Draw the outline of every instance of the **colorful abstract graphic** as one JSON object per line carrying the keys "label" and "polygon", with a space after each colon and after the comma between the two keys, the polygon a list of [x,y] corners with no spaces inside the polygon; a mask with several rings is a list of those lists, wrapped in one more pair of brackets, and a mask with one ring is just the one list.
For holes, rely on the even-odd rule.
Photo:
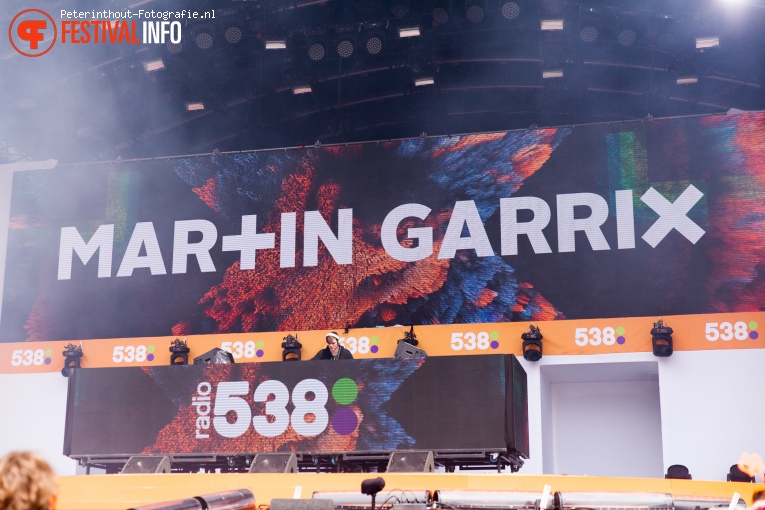
{"label": "colorful abstract graphic", "polygon": [[[267,331],[292,331],[413,324],[417,325],[670,315],[761,310],[765,299],[762,257],[765,241],[765,114],[747,114],[360,144],[62,168],[15,174],[0,337],[4,341],[62,340]],[[391,212],[409,203],[428,209],[426,218],[413,213],[396,224],[397,244],[410,251],[421,246],[409,233],[427,230],[433,245],[430,255],[408,262],[392,256],[382,241],[385,220]],[[258,234],[274,234],[256,252],[253,269],[243,269],[240,252],[223,246],[243,233],[245,218],[254,223]],[[86,257],[70,247],[104,237],[103,225],[113,225],[110,267],[101,268],[107,245]],[[329,238],[341,239],[341,214],[353,214],[347,264]],[[190,246],[204,241],[208,258],[177,253],[177,242]],[[61,246],[73,253],[69,279],[62,279]],[[65,228],[79,237],[64,242]],[[196,226],[176,237],[185,223]],[[137,265],[125,271],[126,259]]]}

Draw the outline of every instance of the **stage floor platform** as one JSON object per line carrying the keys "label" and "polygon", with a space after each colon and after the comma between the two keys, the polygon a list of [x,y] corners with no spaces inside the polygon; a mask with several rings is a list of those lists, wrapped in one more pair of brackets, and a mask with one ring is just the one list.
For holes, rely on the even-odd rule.
{"label": "stage floor platform", "polygon": [[267,507],[273,498],[291,498],[310,499],[314,492],[359,492],[362,480],[381,476],[385,481],[385,487],[376,498],[379,505],[389,492],[397,490],[428,491],[432,493],[437,490],[525,491],[542,493],[545,485],[551,485],[551,492],[643,492],[671,494],[676,498],[692,496],[725,498],[729,501],[737,491],[748,505],[754,491],[765,489],[765,484],[633,478],[617,478],[489,473],[456,473],[418,473],[414,474],[392,473],[361,473],[229,474],[206,473],[192,474],[174,473],[162,474],[88,475],[59,477],[60,488],[58,510],[100,510],[125,509],[137,506],[244,488],[254,492],[257,507]]}

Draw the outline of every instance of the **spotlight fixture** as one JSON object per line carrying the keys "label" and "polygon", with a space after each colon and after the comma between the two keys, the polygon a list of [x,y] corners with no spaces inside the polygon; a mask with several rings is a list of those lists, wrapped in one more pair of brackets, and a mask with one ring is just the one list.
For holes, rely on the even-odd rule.
{"label": "spotlight fixture", "polygon": [[285,39],[266,39],[264,45],[265,49],[272,50],[286,49],[287,45]]}
{"label": "spotlight fixture", "polygon": [[302,344],[298,340],[297,335],[293,336],[289,334],[283,338],[283,341],[281,345],[283,349],[282,357],[282,361],[297,361],[301,360],[301,354]]}
{"label": "spotlight fixture", "polygon": [[618,36],[618,40],[619,44],[625,47],[632,46],[636,42],[637,38],[637,33],[635,29],[631,27],[624,27],[619,30]]}
{"label": "spotlight fixture", "polygon": [[719,36],[715,36],[713,37],[699,37],[695,38],[695,45],[696,49],[704,49],[716,47],[720,46]]}
{"label": "spotlight fixture", "polygon": [[600,22],[592,15],[582,16],[580,23],[580,28],[579,35],[581,40],[586,43],[592,43],[596,41],[600,34]]}
{"label": "spotlight fixture", "polygon": [[667,472],[665,475],[665,479],[684,479],[691,480],[692,478],[688,468],[683,465],[672,465],[667,468]]}
{"label": "spotlight fixture", "polygon": [[433,22],[438,25],[444,25],[448,23],[451,9],[450,4],[446,2],[439,2],[432,8],[432,14]]}
{"label": "spotlight fixture", "polygon": [[307,84],[300,84],[292,87],[292,91],[294,95],[304,94],[307,93],[311,93],[312,89],[311,85]]}
{"label": "spotlight fixture", "polygon": [[65,349],[62,353],[65,359],[64,366],[60,373],[65,377],[69,377],[74,369],[79,369],[81,366],[81,359],[83,355],[82,345],[78,347],[70,343],[65,346]]}
{"label": "spotlight fixture", "polygon": [[243,38],[243,31],[241,27],[235,24],[232,24],[225,28],[224,33],[224,37],[226,41],[230,44],[236,44],[240,42]]}
{"label": "spotlight fixture", "polygon": [[183,48],[183,46],[181,42],[175,43],[171,41],[168,40],[166,43],[166,47],[167,51],[171,54],[178,54],[182,52]]}
{"label": "spotlight fixture", "polygon": [[465,14],[468,20],[474,23],[479,23],[484,20],[485,12],[485,2],[482,0],[467,0],[465,7]]}
{"label": "spotlight fixture", "polygon": [[171,366],[176,365],[188,365],[188,355],[190,350],[187,346],[186,340],[182,341],[177,338],[172,341],[169,350],[171,352],[170,363]]}
{"label": "spotlight fixture", "polygon": [[528,332],[522,334],[521,337],[523,341],[522,346],[523,356],[526,360],[534,362],[539,361],[542,357],[543,352],[542,343],[543,336],[538,328],[531,324]]}
{"label": "spotlight fixture", "polygon": [[434,78],[431,76],[423,76],[419,77],[415,77],[414,82],[415,86],[421,86],[434,85]]}
{"label": "spotlight fixture", "polygon": [[677,78],[675,83],[679,85],[694,84],[698,83],[698,77],[696,76],[682,76]]}
{"label": "spotlight fixture", "polygon": [[316,62],[321,60],[325,57],[326,53],[326,47],[324,43],[317,41],[311,43],[308,49],[308,55],[311,60]]}
{"label": "spotlight fixture", "polygon": [[364,37],[363,45],[368,54],[373,55],[377,55],[381,53],[383,48],[384,42],[384,31],[375,30],[366,33]]}
{"label": "spotlight fixture", "polygon": [[189,111],[200,111],[205,109],[205,106],[203,102],[199,101],[195,101],[191,102],[187,102],[185,105],[186,110]]}
{"label": "spotlight fixture", "polygon": [[145,72],[152,72],[165,69],[165,65],[162,58],[159,58],[151,60],[142,62],[143,67]]}
{"label": "spotlight fixture", "polygon": [[564,30],[564,19],[542,19],[540,22],[540,30],[545,31],[553,31]]}
{"label": "spotlight fixture", "polygon": [[205,24],[197,26],[193,30],[193,38],[195,43],[199,49],[204,50],[209,50],[213,46],[214,42],[214,29],[209,25]]}
{"label": "spotlight fixture", "polygon": [[416,37],[420,36],[420,30],[419,26],[408,26],[406,27],[398,27],[398,33],[400,38],[412,37]]}
{"label": "spotlight fixture", "polygon": [[673,329],[664,323],[662,318],[660,317],[658,321],[652,325],[654,326],[650,331],[652,339],[653,354],[658,357],[668,357],[672,355],[673,351],[673,341],[671,336],[673,332]]}
{"label": "spotlight fixture", "polygon": [[391,3],[391,12],[393,16],[400,19],[405,18],[409,14],[410,10],[410,4],[409,0],[393,0]]}
{"label": "spotlight fixture", "polygon": [[730,482],[736,482],[753,483],[755,482],[755,478],[749,474],[743,471],[739,468],[738,464],[733,464],[730,468],[726,478]]}
{"label": "spotlight fixture", "polygon": [[354,52],[355,48],[353,41],[349,38],[343,38],[338,41],[336,45],[336,51],[338,55],[342,58],[348,58],[352,56]]}
{"label": "spotlight fixture", "polygon": [[396,350],[394,354],[394,358],[409,359],[420,359],[427,356],[427,352],[415,346],[419,343],[414,332],[414,326],[410,325],[410,331],[404,333],[404,338],[399,340],[398,341]]}
{"label": "spotlight fixture", "polygon": [[509,20],[513,20],[517,19],[520,15],[520,11],[521,11],[519,3],[514,1],[504,1],[501,6],[501,11],[503,18]]}
{"label": "spotlight fixture", "polygon": [[419,342],[416,338],[416,334],[414,332],[414,326],[410,324],[410,331],[406,332],[404,332],[404,341],[414,346],[417,346]]}

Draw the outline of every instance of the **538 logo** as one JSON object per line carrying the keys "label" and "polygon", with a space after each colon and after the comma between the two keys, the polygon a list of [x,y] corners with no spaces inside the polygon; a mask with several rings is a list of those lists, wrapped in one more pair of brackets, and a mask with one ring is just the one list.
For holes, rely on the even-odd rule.
{"label": "538 logo", "polygon": [[705,328],[705,336],[708,341],[714,342],[718,340],[729,341],[734,339],[739,340],[744,340],[749,339],[756,340],[759,336],[757,330],[759,324],[755,321],[746,322],[742,321],[733,323],[729,322],[715,323],[706,323]]}
{"label": "538 logo", "polygon": [[[213,392],[213,385],[207,382],[199,383],[191,404],[196,410],[198,416],[196,420],[196,438],[208,439],[210,423],[219,435],[228,438],[240,437],[252,427],[259,434],[266,437],[277,437],[290,427],[301,436],[312,437],[321,434],[330,426],[340,435],[349,435],[355,431],[358,425],[358,417],[350,407],[341,407],[330,417],[326,406],[329,401],[330,394],[324,383],[316,379],[305,379],[297,383],[291,392],[281,381],[273,379],[264,381],[257,386],[252,394],[252,402],[262,404],[263,414],[254,414],[250,405],[244,397],[250,395],[250,383],[246,381],[219,382]],[[358,393],[358,384],[350,378],[340,378],[332,386],[332,397],[340,406],[347,406],[356,400]],[[210,403],[214,395],[214,406]]]}

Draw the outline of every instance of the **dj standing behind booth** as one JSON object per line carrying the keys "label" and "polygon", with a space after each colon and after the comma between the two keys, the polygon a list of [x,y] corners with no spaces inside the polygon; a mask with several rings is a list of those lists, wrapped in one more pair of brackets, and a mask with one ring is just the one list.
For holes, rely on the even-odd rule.
{"label": "dj standing behind booth", "polygon": [[339,335],[335,332],[329,332],[326,336],[327,347],[321,350],[311,359],[314,360],[327,360],[350,359],[354,359],[350,351],[339,344]]}

